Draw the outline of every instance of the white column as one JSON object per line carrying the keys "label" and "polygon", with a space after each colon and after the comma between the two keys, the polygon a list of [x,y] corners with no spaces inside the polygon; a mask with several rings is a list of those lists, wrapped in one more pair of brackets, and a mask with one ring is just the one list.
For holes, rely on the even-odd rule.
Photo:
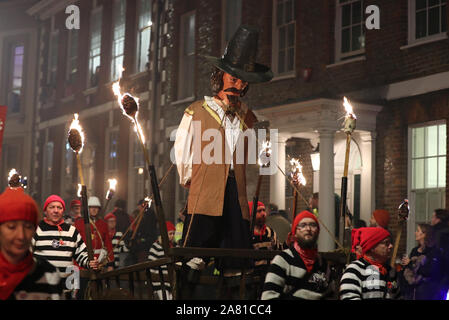
{"label": "white column", "polygon": [[363,133],[360,133],[361,144],[361,148],[362,164],[363,165],[361,177],[360,212],[360,219],[364,220],[368,224],[372,213],[375,209],[375,133],[367,132]]}
{"label": "white column", "polygon": [[[284,175],[277,169],[275,174],[270,176],[270,203],[277,204],[278,208],[284,210],[285,208],[285,187],[286,179]],[[278,139],[278,143],[272,142],[272,147],[273,151],[277,146],[277,162],[279,166],[285,174],[285,149],[286,145],[285,142],[287,139],[279,134]]]}
{"label": "white column", "polygon": [[[334,139],[335,131],[327,129],[319,130],[320,138],[320,162],[319,185],[319,217],[321,221],[334,236],[335,228],[335,209],[334,186]],[[320,252],[327,252],[335,249],[335,243],[332,237],[326,229],[322,225],[320,228],[320,234],[318,242],[318,248]]]}

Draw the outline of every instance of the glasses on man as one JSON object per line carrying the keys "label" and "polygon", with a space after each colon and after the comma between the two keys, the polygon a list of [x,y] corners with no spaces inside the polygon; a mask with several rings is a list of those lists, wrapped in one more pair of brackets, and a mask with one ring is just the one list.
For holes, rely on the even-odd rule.
{"label": "glasses on man", "polygon": [[305,230],[307,228],[311,228],[309,229],[316,230],[318,228],[318,224],[314,222],[310,222],[312,223],[300,223],[297,225],[297,229],[301,230]]}
{"label": "glasses on man", "polygon": [[266,211],[266,209],[264,208],[260,208],[262,209],[257,209],[257,213],[258,213]]}

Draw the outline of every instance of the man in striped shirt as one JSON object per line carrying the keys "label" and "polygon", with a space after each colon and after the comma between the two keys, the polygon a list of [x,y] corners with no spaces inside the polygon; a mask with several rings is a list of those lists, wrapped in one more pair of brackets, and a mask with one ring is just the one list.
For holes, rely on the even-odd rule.
{"label": "man in striped shirt", "polygon": [[35,256],[47,259],[50,263],[58,269],[62,278],[65,278],[70,275],[68,267],[73,267],[73,260],[75,260],[79,266],[96,270],[98,269],[98,260],[88,261],[87,248],[79,233],[74,226],[64,223],[63,217],[63,213],[65,209],[65,203],[58,195],[51,195],[46,200],[43,208],[45,216],[44,220],[40,222],[38,226],[32,242],[33,251]]}
{"label": "man in striped shirt", "polygon": [[[152,261],[165,257],[165,253],[162,244],[161,236],[156,240],[153,244],[150,249],[148,257],[149,260]],[[169,221],[166,221],[166,225],[169,239],[170,246],[173,246],[173,241],[176,229],[173,223]],[[161,282],[153,282],[153,288],[156,295],[159,300],[163,300],[163,294],[162,289]],[[167,300],[172,300],[172,295],[170,289],[170,282],[164,282],[165,287],[169,290],[166,292],[167,296]],[[160,269],[162,270],[162,274],[165,280],[168,280],[168,270],[166,265],[162,265]],[[159,275],[159,269],[151,269],[152,273]]]}
{"label": "man in striped shirt", "polygon": [[319,233],[319,223],[315,215],[307,211],[304,211],[297,215],[292,225],[291,235],[292,243],[289,248],[273,258],[267,272],[261,298],[262,300],[281,299],[289,300],[294,299],[319,300],[325,298],[329,288],[330,271],[325,261],[319,256],[317,248],[317,241]]}
{"label": "man in striped shirt", "polygon": [[379,227],[370,227],[366,228],[359,228],[354,235],[357,239],[352,239],[357,242],[361,249],[361,257],[357,260],[348,265],[343,274],[340,286],[340,299],[344,300],[395,299],[399,297],[399,289],[396,271],[387,264],[389,258],[393,247],[391,243],[391,236],[389,232],[383,228]]}

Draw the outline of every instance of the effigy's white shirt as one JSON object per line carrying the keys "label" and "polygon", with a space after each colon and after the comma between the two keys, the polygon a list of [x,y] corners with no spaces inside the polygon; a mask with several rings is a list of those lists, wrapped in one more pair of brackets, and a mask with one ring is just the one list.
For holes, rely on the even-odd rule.
{"label": "effigy's white shirt", "polygon": [[[192,150],[193,136],[194,129],[192,123],[193,116],[186,113],[185,112],[178,128],[174,145],[175,157],[181,185],[185,185],[190,181],[192,173],[193,154]],[[219,117],[222,121],[222,125],[225,131],[225,140],[227,145],[231,151],[231,169],[234,169],[233,162],[233,154],[236,148],[237,142],[241,132],[239,119],[236,115],[232,121],[226,116],[222,107],[215,101],[213,97],[205,96],[204,99],[207,104]]]}

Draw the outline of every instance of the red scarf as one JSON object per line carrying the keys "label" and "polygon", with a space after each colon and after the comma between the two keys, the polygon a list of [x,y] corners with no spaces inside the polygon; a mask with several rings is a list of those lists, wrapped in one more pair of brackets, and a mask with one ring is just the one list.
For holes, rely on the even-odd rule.
{"label": "red scarf", "polygon": [[[51,221],[46,218],[44,218],[44,222],[45,222],[50,225],[55,226],[57,226],[58,230],[58,231],[60,234],[63,230],[61,226],[60,225],[64,223],[64,219],[62,219],[57,223],[55,223]],[[60,241],[60,245],[64,245],[64,241],[60,238],[59,243]]]}
{"label": "red scarf", "polygon": [[254,232],[254,236],[259,236],[260,240],[262,240],[262,238],[266,231],[266,225],[264,225],[261,229],[259,234],[255,229]]}
{"label": "red scarf", "polygon": [[308,272],[312,272],[310,271],[312,270],[317,257],[318,251],[315,247],[315,249],[305,249],[301,248],[297,242],[296,240],[294,243],[294,247],[296,251],[297,251],[304,263]]}
{"label": "red scarf", "polygon": [[6,300],[12,294],[15,289],[21,282],[30,271],[34,264],[34,260],[30,251],[23,260],[17,264],[13,264],[6,260],[6,259],[0,251],[0,300]]}
{"label": "red scarf", "polygon": [[371,259],[365,255],[363,255],[363,259],[364,259],[369,263],[372,265],[376,266],[379,270],[379,271],[382,275],[386,275],[387,274],[387,270],[385,266],[384,266],[380,263]]}

